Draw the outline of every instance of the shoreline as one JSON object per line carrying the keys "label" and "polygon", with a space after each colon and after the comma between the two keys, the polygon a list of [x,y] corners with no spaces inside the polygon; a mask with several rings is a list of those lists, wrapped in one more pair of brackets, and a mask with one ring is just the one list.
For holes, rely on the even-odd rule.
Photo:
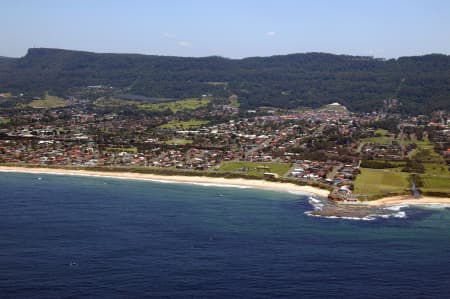
{"label": "shoreline", "polygon": [[422,196],[418,198],[414,198],[413,196],[409,195],[401,195],[395,196],[387,197],[371,201],[361,202],[361,204],[365,206],[376,207],[386,207],[400,205],[422,206],[443,205],[450,205],[450,198],[444,197]]}
{"label": "shoreline", "polygon": [[64,169],[16,167],[17,166],[0,166],[0,172],[19,173],[40,174],[69,175],[91,177],[99,177],[108,178],[127,179],[158,182],[169,183],[177,183],[197,185],[222,187],[249,188],[264,190],[286,192],[296,193],[297,192],[306,195],[313,195],[326,198],[329,194],[329,191],[315,187],[309,186],[301,186],[290,183],[274,182],[263,180],[255,180],[240,178],[223,178],[217,177],[195,176],[169,175],[145,174],[126,172],[93,171],[89,170],[74,170]]}
{"label": "shoreline", "polygon": [[[112,172],[104,171],[60,169],[53,168],[35,167],[5,166],[0,166],[0,172],[13,173],[44,174],[74,176],[95,177],[121,179],[147,181],[165,183],[172,183],[222,187],[245,188],[292,193],[298,193],[304,195],[310,195],[328,198],[330,191],[306,185],[302,186],[289,183],[240,178],[224,178],[218,177],[196,176],[170,175],[146,174],[130,172]],[[392,196],[370,201],[362,201],[355,205],[363,207],[388,207],[402,205],[420,206],[445,205],[450,205],[450,198],[446,197],[442,197],[422,196],[417,199],[409,195],[401,195],[397,196]],[[337,203],[342,207],[348,205],[343,203]]]}

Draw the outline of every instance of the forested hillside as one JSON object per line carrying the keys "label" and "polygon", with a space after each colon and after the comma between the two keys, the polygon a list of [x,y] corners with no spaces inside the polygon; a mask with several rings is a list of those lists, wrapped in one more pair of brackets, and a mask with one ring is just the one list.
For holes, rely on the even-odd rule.
{"label": "forested hillside", "polygon": [[17,59],[0,58],[0,92],[23,92],[37,95],[46,91],[65,96],[70,88],[92,85],[110,85],[127,89],[131,93],[152,97],[177,98],[197,96],[208,93],[218,96],[238,95],[241,107],[248,108],[260,106],[270,106],[292,108],[303,106],[316,107],[338,100],[353,111],[372,111],[381,107],[385,99],[398,98],[401,104],[397,109],[401,112],[414,114],[427,113],[437,109],[450,109],[450,56],[437,54],[386,60],[364,57],[316,53],[296,54],[267,57],[256,57],[241,59],[228,59],[220,57],[193,58],[127,54],[103,54],[75,51],[39,48],[30,50],[23,58]]}

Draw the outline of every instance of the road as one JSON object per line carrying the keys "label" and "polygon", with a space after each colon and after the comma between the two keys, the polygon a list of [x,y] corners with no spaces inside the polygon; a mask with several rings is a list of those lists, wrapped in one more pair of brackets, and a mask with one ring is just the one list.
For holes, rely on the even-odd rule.
{"label": "road", "polygon": [[249,150],[245,152],[245,158],[250,157],[248,156],[257,151],[261,150],[268,146],[273,139],[272,137],[267,139],[264,142],[259,145],[255,147],[253,147]]}
{"label": "road", "polygon": [[338,170],[342,168],[344,165],[345,164],[341,163],[338,165],[333,167],[332,171],[327,174],[327,179],[334,179],[335,176]]}

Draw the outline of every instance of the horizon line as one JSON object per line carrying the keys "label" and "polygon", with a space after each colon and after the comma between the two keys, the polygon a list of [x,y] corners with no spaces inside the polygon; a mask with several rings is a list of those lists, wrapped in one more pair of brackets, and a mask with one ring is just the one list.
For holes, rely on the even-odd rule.
{"label": "horizon line", "polygon": [[120,55],[152,56],[169,57],[196,58],[207,58],[216,57],[231,60],[241,60],[253,58],[268,58],[272,57],[293,55],[312,54],[322,54],[338,56],[344,56],[365,58],[369,58],[377,60],[386,60],[397,59],[405,57],[418,57],[434,55],[450,56],[450,54],[432,52],[428,53],[424,53],[413,55],[400,56],[394,57],[380,57],[372,55],[349,54],[341,53],[324,52],[320,51],[300,52],[296,52],[280,54],[275,54],[263,56],[228,57],[220,55],[215,54],[204,56],[182,56],[178,55],[158,54],[143,53],[133,52],[108,52],[87,50],[71,49],[63,48],[41,47],[30,47],[23,56],[16,57],[12,56],[8,56],[0,55],[0,57],[7,58],[15,59],[19,59],[23,58],[27,56],[30,50],[51,50],[64,51],[77,52],[97,54]]}

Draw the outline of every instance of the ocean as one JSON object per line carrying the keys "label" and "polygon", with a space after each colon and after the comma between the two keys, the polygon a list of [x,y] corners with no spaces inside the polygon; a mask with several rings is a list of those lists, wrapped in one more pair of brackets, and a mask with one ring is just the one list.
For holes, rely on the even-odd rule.
{"label": "ocean", "polygon": [[105,178],[9,173],[0,173],[0,298],[138,298],[151,297],[186,298],[450,298],[450,211],[445,208],[421,209],[403,208],[404,217],[375,218],[368,221],[311,217],[307,212],[311,210],[310,198],[302,195],[242,188],[218,187]]}

